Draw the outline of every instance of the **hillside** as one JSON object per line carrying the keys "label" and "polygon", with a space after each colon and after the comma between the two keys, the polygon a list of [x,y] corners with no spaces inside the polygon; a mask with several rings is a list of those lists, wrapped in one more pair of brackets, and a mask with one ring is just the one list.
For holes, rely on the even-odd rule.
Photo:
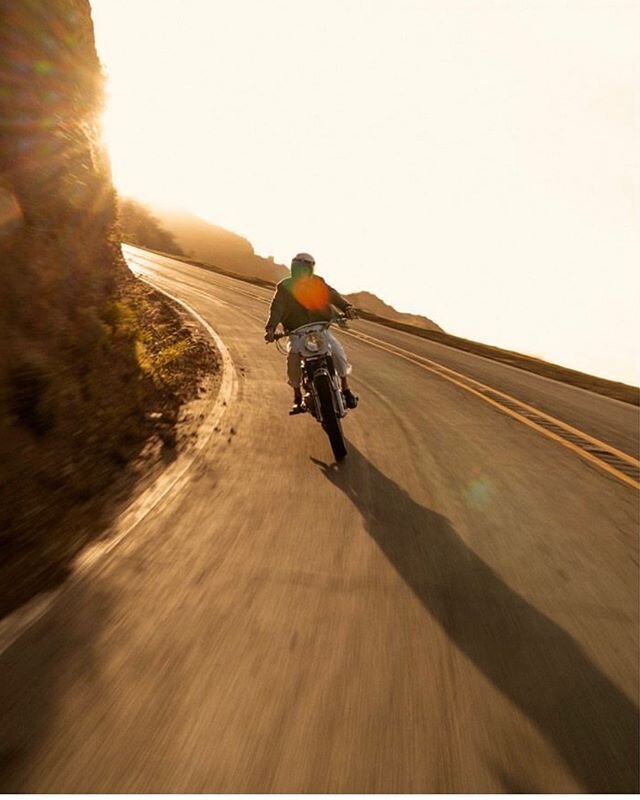
{"label": "hillside", "polygon": [[376,295],[366,291],[362,291],[345,295],[357,308],[365,310],[380,317],[382,317],[406,324],[415,326],[427,330],[442,331],[443,329],[428,318],[418,315],[403,312],[399,312],[394,308],[380,299]]}
{"label": "hillside", "polygon": [[[289,274],[289,269],[283,265],[257,255],[248,240],[219,226],[207,222],[188,212],[180,210],[171,210],[154,207],[153,212],[155,217],[176,241],[183,252],[194,259],[246,277],[253,277],[275,283]],[[429,330],[442,331],[437,324],[425,317],[398,311],[370,292],[362,291],[345,296],[357,307],[383,317]],[[179,256],[183,253],[173,250],[166,250]],[[153,249],[161,250],[164,248],[147,245]]]}
{"label": "hillside", "polygon": [[95,46],[89,0],[37,0],[0,3],[0,271],[2,275],[0,309],[0,616],[44,587],[64,577],[75,554],[93,536],[101,534],[98,512],[112,513],[115,485],[123,501],[133,487],[130,465],[162,456],[157,450],[172,447],[175,425],[182,402],[197,394],[197,369],[211,366],[210,350],[193,338],[172,306],[132,276],[121,256],[116,215],[116,200],[100,128],[104,79]]}
{"label": "hillside", "polygon": [[123,240],[131,244],[149,248],[155,250],[174,253],[176,255],[185,255],[170,233],[165,230],[150,210],[141,203],[129,198],[118,197],[117,210],[119,228]]}
{"label": "hillside", "polygon": [[270,258],[264,258],[256,254],[250,242],[241,236],[216,225],[207,222],[194,215],[184,211],[164,208],[155,206],[152,211],[160,223],[175,239],[182,250],[193,258],[244,276],[257,277],[276,283],[288,274],[288,269],[284,266],[276,263]]}

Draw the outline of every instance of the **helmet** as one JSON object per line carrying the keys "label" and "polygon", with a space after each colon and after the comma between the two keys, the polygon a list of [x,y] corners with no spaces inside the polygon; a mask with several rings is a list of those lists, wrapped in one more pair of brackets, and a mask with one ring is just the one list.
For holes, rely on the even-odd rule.
{"label": "helmet", "polygon": [[302,252],[297,254],[292,260],[292,267],[296,264],[303,266],[310,267],[312,271],[315,264],[315,259],[310,254]]}

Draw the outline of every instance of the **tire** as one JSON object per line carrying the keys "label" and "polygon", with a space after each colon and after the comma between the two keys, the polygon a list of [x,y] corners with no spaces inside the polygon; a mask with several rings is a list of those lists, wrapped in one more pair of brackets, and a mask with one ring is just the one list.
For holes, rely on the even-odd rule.
{"label": "tire", "polygon": [[329,377],[325,374],[320,374],[313,380],[317,391],[322,415],[323,427],[329,439],[334,456],[337,461],[341,461],[347,456],[347,451],[344,440],[340,418],[336,416],[333,403],[333,388]]}

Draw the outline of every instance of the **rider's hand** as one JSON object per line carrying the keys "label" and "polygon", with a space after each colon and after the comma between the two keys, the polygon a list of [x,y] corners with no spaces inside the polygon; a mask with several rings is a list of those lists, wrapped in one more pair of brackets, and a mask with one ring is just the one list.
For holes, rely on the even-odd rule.
{"label": "rider's hand", "polygon": [[346,308],[344,313],[347,318],[347,319],[354,320],[352,319],[357,319],[358,315],[356,308],[352,306],[350,306]]}
{"label": "rider's hand", "polygon": [[264,338],[267,343],[271,343],[274,342],[275,338],[275,331],[272,329],[267,329],[265,333]]}

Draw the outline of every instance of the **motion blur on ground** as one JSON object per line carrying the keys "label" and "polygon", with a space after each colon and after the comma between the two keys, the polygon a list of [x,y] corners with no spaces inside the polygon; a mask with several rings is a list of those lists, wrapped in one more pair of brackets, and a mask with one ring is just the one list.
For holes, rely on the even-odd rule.
{"label": "motion blur on ground", "polygon": [[[344,420],[348,457],[343,465],[332,463],[324,432],[304,414],[288,418],[284,360],[262,340],[274,282],[288,273],[285,265],[256,253],[248,239],[183,212],[148,206],[115,192],[100,130],[105,81],[96,51],[89,0],[0,0],[0,790],[74,792],[633,792],[638,790],[638,389],[451,335],[427,316],[400,312],[367,290],[347,295],[364,313],[344,334],[362,403]],[[141,502],[135,526],[113,533],[135,499]]]}
{"label": "motion blur on ground", "polygon": [[99,127],[104,82],[95,47],[90,5],[86,0],[56,0],[52,2],[3,2],[0,6],[0,252],[2,287],[0,294],[0,570],[1,610],[6,612],[35,591],[61,578],[81,545],[96,534],[94,499],[121,476],[126,466],[142,455],[151,458],[150,443],[154,436],[170,441],[182,403],[197,390],[198,370],[211,369],[215,357],[201,344],[196,344],[174,308],[134,278],[122,259],[115,193]]}

